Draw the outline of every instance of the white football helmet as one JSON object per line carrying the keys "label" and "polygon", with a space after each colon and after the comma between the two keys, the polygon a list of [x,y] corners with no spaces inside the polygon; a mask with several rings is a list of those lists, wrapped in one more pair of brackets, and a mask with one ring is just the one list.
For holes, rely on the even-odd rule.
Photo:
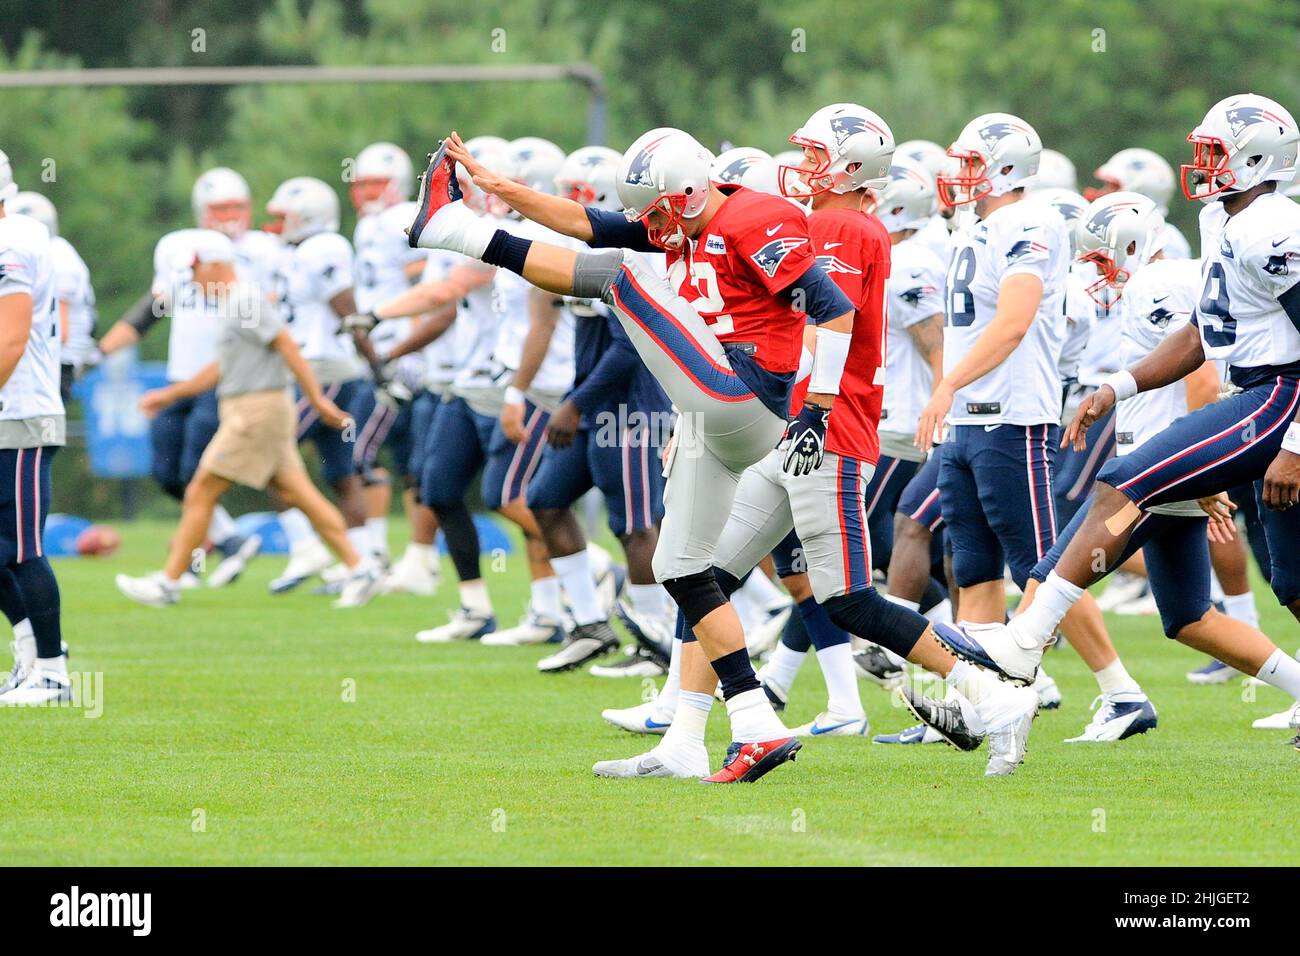
{"label": "white football helmet", "polygon": [[[1095,265],[1100,275],[1099,279],[1087,287],[1088,294],[1099,304],[1107,307],[1122,296],[1123,287],[1133,273],[1160,251],[1162,234],[1165,224],[1164,217],[1153,200],[1138,193],[1121,191],[1107,194],[1095,200],[1085,208],[1074,224],[1076,256],[1079,260]],[[1106,290],[1112,291],[1114,295],[1106,296]]]}
{"label": "white football helmet", "polygon": [[[774,159],[758,157],[747,163],[738,184],[744,188],[777,196],[782,196],[779,185],[779,167]],[[801,205],[797,200],[793,200],[797,204]]]}
{"label": "white football helmet", "polygon": [[14,213],[35,219],[45,225],[51,236],[58,236],[58,219],[56,209],[50,200],[39,193],[28,191],[16,192],[13,198],[5,202],[5,208],[8,213]]}
{"label": "white football helmet", "polygon": [[[665,249],[680,249],[686,238],[682,223],[699,217],[707,205],[711,189],[710,172],[714,155],[687,132],[673,128],[656,128],[645,133],[630,146],[621,159],[617,175],[617,192],[628,220],[645,222],[650,243]],[[654,212],[667,218],[662,226],[651,227],[649,218]]]}
{"label": "white football helmet", "polygon": [[797,150],[789,149],[780,151],[772,156],[773,161],[779,166],[799,166],[804,159],[802,150]]}
{"label": "white football helmet", "polygon": [[1038,171],[1034,178],[1025,184],[1026,192],[1050,189],[1064,189],[1075,193],[1078,187],[1076,167],[1072,161],[1063,154],[1055,150],[1045,148],[1041,150]]}
{"label": "white football helmet", "polygon": [[267,230],[279,233],[286,243],[296,244],[316,234],[338,231],[340,218],[340,206],[337,194],[324,181],[311,177],[295,177],[284,182],[277,188],[266,206],[267,213],[280,220],[278,227]]}
{"label": "white football helmet", "polygon": [[1292,115],[1275,101],[1256,94],[1238,94],[1216,103],[1187,138],[1194,146],[1193,162],[1182,166],[1181,185],[1186,198],[1205,201],[1225,193],[1241,192],[1267,181],[1291,182],[1294,178],[1300,132]]}
{"label": "white football helmet", "polygon": [[232,238],[237,238],[247,231],[251,222],[251,191],[244,177],[232,169],[225,167],[218,167],[208,170],[197,179],[191,193],[192,210],[198,227],[221,232]]}
{"label": "white football helmet", "polygon": [[1136,192],[1153,200],[1162,213],[1166,213],[1175,188],[1175,176],[1172,168],[1159,154],[1147,149],[1134,147],[1120,150],[1099,167],[1094,174],[1102,185],[1085,190],[1085,197],[1090,201],[1114,191]]}
{"label": "white football helmet", "polygon": [[[478,162],[495,172],[503,168],[505,152],[510,143],[503,138],[491,135],[480,135],[463,142],[467,150]],[[464,204],[479,215],[489,214],[489,198],[473,184],[472,180],[462,167],[456,166],[457,178],[462,190]],[[496,214],[497,210],[493,208],[491,214]]]}
{"label": "white football helmet", "polygon": [[912,158],[896,153],[889,171],[889,182],[874,194],[874,206],[871,210],[890,233],[919,229],[927,223],[933,212],[936,195],[935,184],[929,173],[920,162]]}
{"label": "white football helmet", "polygon": [[894,136],[885,121],[875,113],[859,105],[843,103],[825,107],[817,111],[788,140],[805,151],[805,159],[797,166],[780,168],[780,184],[783,195],[793,198],[811,197],[827,191],[842,194],[864,188],[874,190],[883,188],[889,182],[889,169],[895,150]]}
{"label": "white football helmet", "polygon": [[505,150],[503,166],[497,171],[503,175],[523,183],[533,189],[544,193],[553,194],[556,188],[555,179],[566,158],[564,151],[553,142],[537,137],[523,137],[511,141]]}
{"label": "white football helmet", "polygon": [[11,163],[6,153],[0,149],[0,203],[4,203],[13,198],[17,193],[18,189],[13,179]]}
{"label": "white football helmet", "polygon": [[1061,188],[1035,190],[1032,194],[1032,200],[1052,207],[1065,219],[1069,230],[1072,256],[1076,247],[1075,224],[1088,205],[1088,201],[1080,194],[1071,190]]}
{"label": "white football helmet", "polygon": [[371,215],[410,198],[414,182],[414,173],[412,163],[407,153],[396,144],[379,142],[367,146],[357,155],[349,192],[354,207],[360,216]]}
{"label": "white football helmet", "polygon": [[717,155],[711,170],[711,179],[715,185],[739,185],[746,171],[757,161],[772,159],[769,153],[755,147],[734,147]]}
{"label": "white football helmet", "polygon": [[606,210],[617,210],[621,208],[616,189],[616,177],[622,156],[616,150],[603,146],[588,146],[579,149],[568,155],[555,176],[555,190],[557,195],[571,199],[583,205]]}
{"label": "white football helmet", "polygon": [[959,161],[958,173],[944,172],[938,176],[937,185],[941,202],[950,207],[972,203],[984,197],[998,197],[1019,188],[1037,173],[1042,149],[1040,137],[1030,124],[1018,117],[1007,113],[988,113],[971,120],[947,151],[947,155]]}
{"label": "white football helmet", "polygon": [[948,164],[949,158],[944,148],[935,142],[921,139],[912,139],[898,145],[895,152],[895,157],[903,156],[920,164],[929,174],[933,178],[937,178]]}

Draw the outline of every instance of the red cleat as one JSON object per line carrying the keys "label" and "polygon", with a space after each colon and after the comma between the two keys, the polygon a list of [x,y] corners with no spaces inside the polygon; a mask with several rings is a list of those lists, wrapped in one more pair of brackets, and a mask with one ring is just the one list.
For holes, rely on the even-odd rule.
{"label": "red cleat", "polygon": [[740,744],[733,742],[728,751],[726,763],[718,772],[704,779],[703,783],[723,783],[754,782],[787,760],[793,761],[802,744],[796,738],[790,737],[761,742]]}
{"label": "red cleat", "polygon": [[455,173],[455,162],[446,156],[447,143],[444,139],[439,145],[437,151],[429,155],[429,165],[420,180],[420,189],[417,198],[417,213],[414,221],[407,231],[409,245],[414,249],[426,227],[440,209],[463,198],[461,187]]}

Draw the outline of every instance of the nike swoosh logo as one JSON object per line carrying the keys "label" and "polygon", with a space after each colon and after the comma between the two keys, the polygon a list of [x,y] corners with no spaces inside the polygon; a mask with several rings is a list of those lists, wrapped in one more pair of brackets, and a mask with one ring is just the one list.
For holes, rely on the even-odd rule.
{"label": "nike swoosh logo", "polygon": [[1274,241],[1270,244],[1275,248],[1286,242],[1289,237],[1284,237],[1278,240]]}
{"label": "nike swoosh logo", "polygon": [[648,765],[647,760],[637,764],[636,771],[637,776],[648,776],[657,772],[660,768],[660,764]]}
{"label": "nike swoosh logo", "polygon": [[1023,232],[1026,232],[1041,228],[1037,225],[1028,225],[1023,227]]}
{"label": "nike swoosh logo", "polygon": [[[768,237],[772,236],[782,228],[783,224],[778,224],[778,225],[764,231]],[[828,245],[827,248],[831,248]]]}
{"label": "nike swoosh logo", "polygon": [[917,272],[912,272],[909,276],[913,279],[917,279],[921,278],[921,273]]}
{"label": "nike swoosh logo", "polygon": [[[840,246],[843,244],[840,242],[835,242],[831,243],[827,242],[829,243],[824,244],[823,248],[829,250]],[[771,235],[770,231],[767,235]]]}
{"label": "nike swoosh logo", "polygon": [[987,425],[983,427],[986,432],[990,432],[1000,427],[1000,424],[996,424],[992,425]]}
{"label": "nike swoosh logo", "polygon": [[1152,300],[1153,304],[1157,305],[1162,302],[1170,296],[1166,295]]}
{"label": "nike swoosh logo", "polygon": [[671,726],[671,722],[665,723],[659,723],[650,718],[646,718],[644,724],[647,729],[667,728],[667,727]]}
{"label": "nike swoosh logo", "polygon": [[810,732],[813,736],[824,734],[848,726],[855,721],[847,721],[841,723],[829,726],[823,727],[814,724]]}

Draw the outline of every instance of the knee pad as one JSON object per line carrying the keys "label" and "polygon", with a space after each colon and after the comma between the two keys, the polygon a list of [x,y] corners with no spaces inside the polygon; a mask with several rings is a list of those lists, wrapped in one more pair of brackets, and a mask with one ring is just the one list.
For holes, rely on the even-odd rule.
{"label": "knee pad", "polygon": [[727,603],[727,599],[712,569],[662,581],[663,585],[679,608],[688,626],[692,628],[711,612]]}
{"label": "knee pad", "polygon": [[719,587],[727,601],[731,595],[740,589],[744,581],[748,579],[748,574],[742,578],[738,578],[724,569],[715,566],[712,570]]}

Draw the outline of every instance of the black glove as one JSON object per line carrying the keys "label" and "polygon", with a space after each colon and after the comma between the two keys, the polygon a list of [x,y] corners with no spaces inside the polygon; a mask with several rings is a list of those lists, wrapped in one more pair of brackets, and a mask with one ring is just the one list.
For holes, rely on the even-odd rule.
{"label": "black glove", "polygon": [[783,466],[784,472],[797,476],[810,474],[820,466],[824,458],[826,433],[830,411],[813,405],[805,405],[798,416],[788,422],[783,441],[786,451]]}

